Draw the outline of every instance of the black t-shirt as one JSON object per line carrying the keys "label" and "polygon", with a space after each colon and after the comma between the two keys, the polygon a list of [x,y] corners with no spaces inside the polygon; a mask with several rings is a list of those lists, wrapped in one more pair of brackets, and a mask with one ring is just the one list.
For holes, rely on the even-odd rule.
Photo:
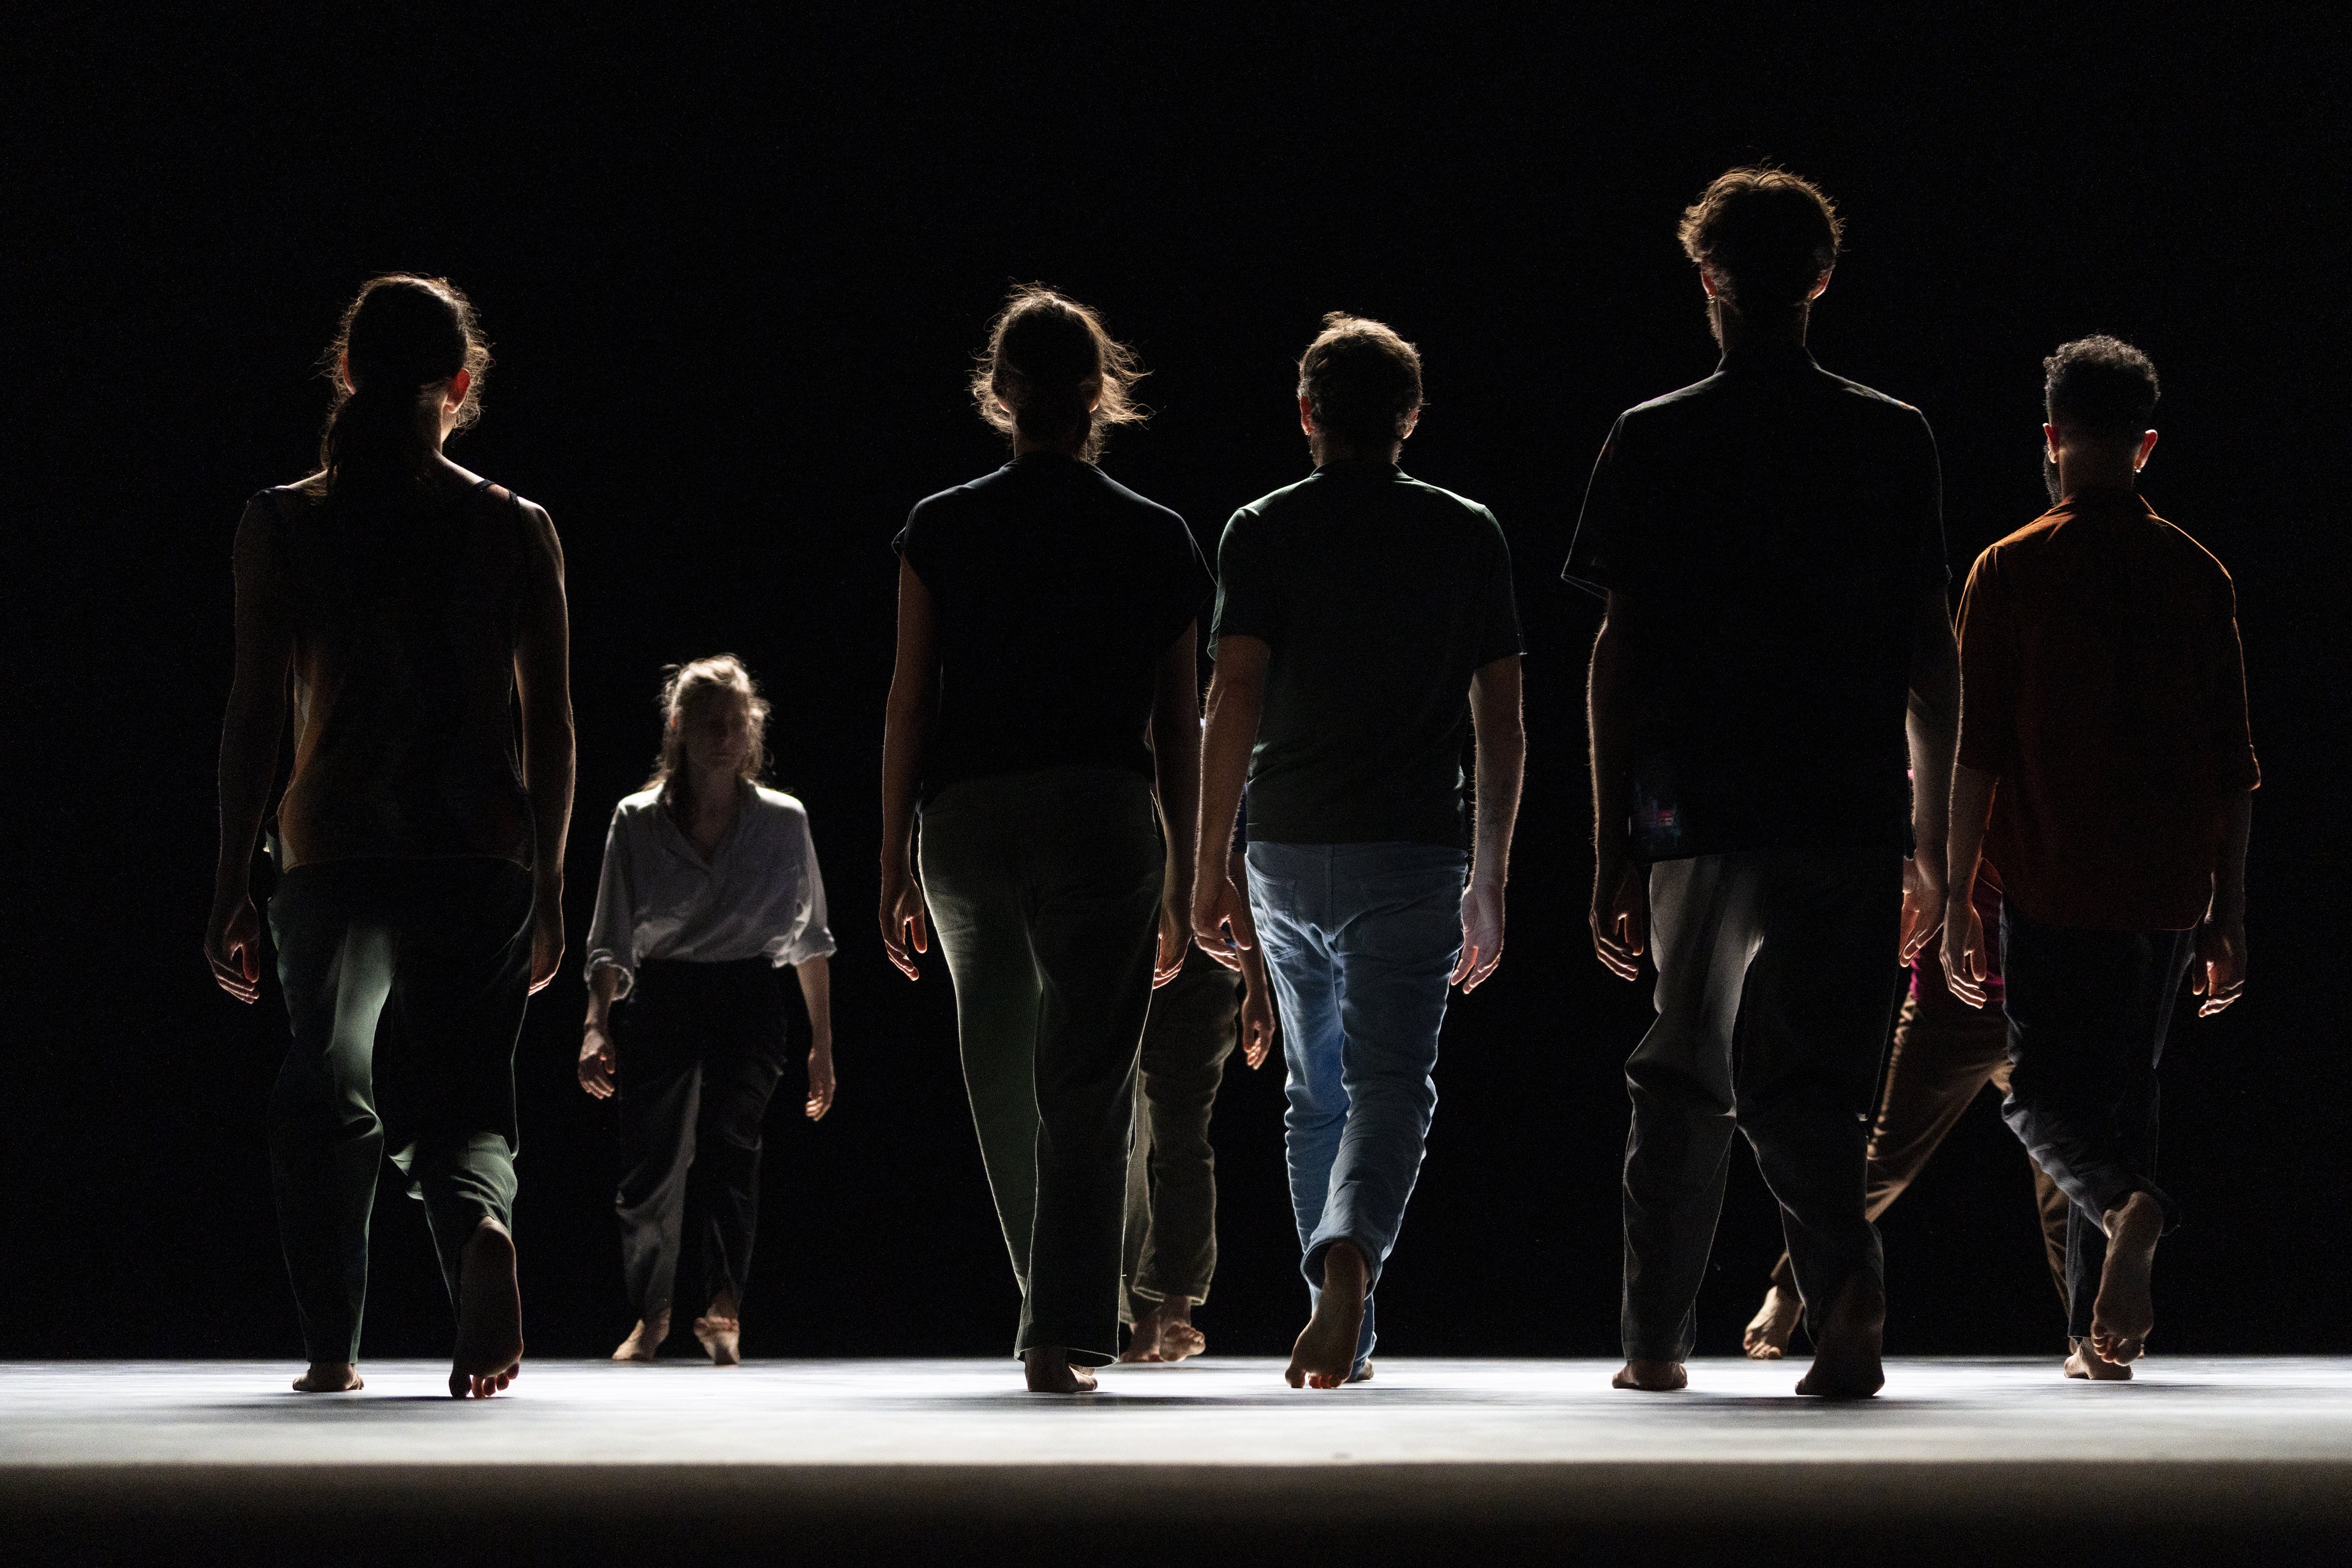
{"label": "black t-shirt", "polygon": [[1265,706],[1247,788],[1249,833],[1256,841],[1327,843],[1409,841],[1459,847],[1465,844],[1462,758],[1471,725],[1467,696],[1470,675],[1484,664],[1521,652],[1507,544],[1492,514],[1481,506],[1385,467],[1327,467],[1236,512],[1220,544],[1218,601],[1212,639],[1244,634],[1270,644]]}
{"label": "black t-shirt", "polygon": [[1205,562],[1183,519],[1074,458],[1032,453],[980,479],[929,497],[915,507],[894,546],[929,591],[934,603],[941,685],[940,707],[923,758],[922,796],[976,777],[1071,766],[1111,767],[1153,776],[1145,737],[1152,708],[1157,662],[1171,642],[1197,619],[1213,586]]}
{"label": "black t-shirt", "polygon": [[1921,590],[1948,582],[1935,440],[1918,410],[1821,370],[1801,347],[1777,346],[1734,352],[1713,377],[1622,414],[1596,465],[1564,577],[1592,591],[1615,594],[1612,628],[1622,636],[1633,691],[1633,843],[1650,861],[1774,847],[1910,847],[1906,716],[1915,609]]}

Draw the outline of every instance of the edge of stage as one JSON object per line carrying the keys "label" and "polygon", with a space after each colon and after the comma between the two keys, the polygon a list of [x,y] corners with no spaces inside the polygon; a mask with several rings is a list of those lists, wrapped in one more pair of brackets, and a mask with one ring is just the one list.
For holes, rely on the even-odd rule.
{"label": "edge of stage", "polygon": [[1211,1359],[1177,1367],[1110,1368],[1101,1395],[1076,1400],[1023,1395],[1013,1362],[765,1362],[733,1369],[529,1362],[513,1395],[483,1404],[449,1401],[436,1363],[376,1363],[357,1396],[298,1396],[282,1390],[298,1367],[272,1363],[0,1363],[0,1541],[11,1563],[186,1559],[694,1563],[775,1551],[806,1562],[892,1562],[1042,1551],[1079,1562],[1215,1552],[1220,1561],[1548,1560],[1601,1552],[1661,1560],[1959,1562],[2022,1550],[2179,1563],[2258,1551],[2279,1562],[2336,1559],[2352,1530],[2352,1359],[2157,1357],[2133,1384],[2091,1387],[2059,1377],[2056,1360],[1895,1360],[1879,1400],[1830,1407],[1788,1396],[1801,1364],[1696,1361],[1687,1393],[1643,1396],[1609,1390],[1604,1362],[1381,1360],[1374,1384],[1323,1395],[1287,1390],[1274,1361]]}

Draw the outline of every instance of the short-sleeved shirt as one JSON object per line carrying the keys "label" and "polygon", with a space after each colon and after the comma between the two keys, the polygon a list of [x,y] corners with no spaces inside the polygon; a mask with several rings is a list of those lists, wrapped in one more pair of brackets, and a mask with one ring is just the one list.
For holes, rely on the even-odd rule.
{"label": "short-sleeved shirt", "polygon": [[824,889],[804,808],[793,795],[745,783],[735,817],[708,860],[699,853],[654,788],[625,797],[616,806],[608,833],[588,947],[586,974],[609,967],[619,971],[618,995],[627,994],[637,965],[647,960],[718,963],[764,957],[777,968],[834,953]]}
{"label": "short-sleeved shirt", "polygon": [[1768,345],[1735,350],[1707,380],[1626,412],[1617,422],[1595,467],[1564,577],[1612,599],[1611,623],[1630,674],[1632,845],[1644,862],[1772,848],[1909,848],[1910,810],[1906,729],[1913,629],[1921,591],[1948,583],[1936,444],[1918,410],[1820,369],[1800,345]]}
{"label": "short-sleeved shirt", "polygon": [[1173,640],[1198,619],[1213,586],[1205,561],[1181,517],[1113,481],[1090,464],[1049,453],[1030,453],[985,477],[929,497],[916,507],[894,545],[931,594],[938,638],[940,706],[922,758],[921,793],[926,801],[956,783],[985,776],[1067,767],[1113,767],[1153,777],[1147,739],[1158,662]]}
{"label": "short-sleeved shirt", "polygon": [[1960,762],[1999,779],[1984,850],[2005,894],[2033,920],[2063,926],[2147,931],[2188,929],[2206,913],[2231,800],[2260,784],[2250,729],[2232,581],[2217,559],[2128,490],[2073,498],[1987,549],[1975,563],[1963,598],[1960,628],[1963,686]]}
{"label": "short-sleeved shirt", "polygon": [[284,868],[355,858],[498,857],[528,866],[534,861],[535,824],[518,756],[514,663],[534,541],[520,498],[487,482],[441,503],[367,514],[292,486],[261,493],[251,504],[270,531],[271,567],[292,622],[295,760],[276,821]]}
{"label": "short-sleeved shirt", "polygon": [[1408,476],[1391,465],[1332,465],[1236,511],[1222,538],[1213,640],[1241,634],[1269,644],[1264,706],[1246,789],[1248,831],[1255,841],[1319,843],[1405,841],[1460,847],[1465,843],[1463,753],[1471,731],[1468,685],[1477,668],[1522,652],[1507,543],[1492,513],[1478,504]]}

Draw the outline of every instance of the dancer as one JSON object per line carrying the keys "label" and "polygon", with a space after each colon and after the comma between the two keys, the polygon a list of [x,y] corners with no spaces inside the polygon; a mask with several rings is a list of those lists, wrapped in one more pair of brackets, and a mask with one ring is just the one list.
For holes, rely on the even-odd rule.
{"label": "dancer", "polygon": [[2151,1272],[2158,1238],[2179,1221],[2177,1201],[2156,1183],[2158,1065],[2183,973],[2210,1017],[2235,1002],[2245,983],[2244,869],[2258,768],[2251,743],[2232,583],[2218,561],[2136,494],[2137,476],[2158,442],[2148,423],[2160,389],[2148,356],[2111,337],[2068,342],[2045,361],[2044,469],[2054,507],[1978,558],[1961,604],[1964,712],[1951,813],[1953,885],[1943,948],[1949,987],[1964,1002],[1983,1007],[1990,967],[1983,925],[1969,901],[1981,858],[2006,896],[2000,925],[2011,1070],[2005,1120],[2072,1201],[2066,1262],[2072,1376],[2126,1379],[2154,1328]]}
{"label": "dancer", "polygon": [[[1286,1372],[1290,1385],[1328,1388],[1369,1376],[1375,1337],[1373,1297],[1415,1183],[1436,1098],[1433,1074],[1450,984],[1474,988],[1493,973],[1503,951],[1506,878],[1523,766],[1518,628],[1506,538],[1486,507],[1403,476],[1397,463],[1423,405],[1419,353],[1387,325],[1333,312],[1299,361],[1298,410],[1316,472],[1237,511],[1222,540],[1202,798],[1202,856],[1192,920],[1202,945],[1231,959],[1262,942],[1284,1019],[1288,1176],[1312,1311]],[[1246,777],[1250,835],[1244,902],[1222,853]],[[1475,729],[1475,852],[1465,856],[1461,755]]]}
{"label": "dancer", "polygon": [[1183,520],[1110,480],[1094,465],[1108,429],[1145,416],[1133,396],[1139,363],[1087,308],[1034,284],[1015,290],[995,319],[971,390],[982,419],[1011,439],[1013,461],[993,474],[921,501],[898,537],[898,644],[885,726],[880,918],[886,952],[911,980],[934,919],[956,990],[961,1052],[982,1155],[1024,1304],[1014,1348],[1033,1392],[1083,1393],[1118,1353],[1122,1210],[1138,1051],[1153,987],[1178,976],[1186,948],[1200,743],[1196,626],[1211,581]]}
{"label": "dancer", "polygon": [[616,1198],[625,1282],[638,1322],[612,1359],[652,1362],[671,1330],[674,1282],[688,1207],[698,1212],[708,1307],[691,1330],[716,1365],[739,1363],[741,1306],[755,1239],[763,1117],[787,1061],[788,1023],[780,970],[793,967],[811,1021],[805,1114],[821,1120],[835,1098],[825,894],[803,806],[793,797],[761,786],[769,706],[741,661],[724,653],[673,668],[661,690],[662,747],[652,779],[614,808],[586,957],[589,1003],[577,1072],[583,1088],[598,1099],[617,1097],[625,1166]]}
{"label": "dancer", "polygon": [[[1205,1302],[1216,1261],[1214,1155],[1207,1134],[1225,1061],[1238,1043],[1251,1070],[1263,1066],[1277,1029],[1262,955],[1254,948],[1241,950],[1233,968],[1203,948],[1192,947],[1177,977],[1154,994],[1140,1050],[1126,1202],[1122,1318],[1131,1328],[1122,1362],[1177,1362],[1204,1352],[1207,1340],[1192,1321],[1192,1308]],[[1239,835],[1228,868],[1236,879],[1244,874]]]}
{"label": "dancer", "polygon": [[[2005,1096],[2009,1084],[2007,1019],[2000,1006],[2001,983],[1997,970],[1984,980],[1989,1005],[1979,1011],[1959,1002],[1948,988],[1937,944],[1918,950],[1889,1051],[1877,1114],[1868,1141],[1865,1218],[1874,1221],[1906,1190],[1988,1082]],[[1779,1359],[1786,1354],[1803,1312],[1791,1261],[1785,1249],[1773,1270],[1764,1301],[1743,1334],[1743,1350],[1752,1359]],[[2065,1297],[2064,1271],[2069,1201],[2044,1172],[2028,1159],[2047,1261],[2062,1302]],[[1979,879],[1975,902],[1979,916],[1998,925],[2000,896],[1987,879]]]}
{"label": "dancer", "polygon": [[222,988],[249,1003],[258,993],[259,921],[248,892],[250,864],[272,781],[289,678],[294,696],[295,759],[271,843],[280,873],[268,910],[293,1038],[268,1104],[273,1184],[310,1367],[294,1386],[304,1393],[355,1390],[374,1186],[387,1151],[422,1199],[458,1319],[450,1393],[484,1398],[509,1385],[523,1353],[512,1224],[517,1133],[511,1061],[527,997],[554,977],[562,949],[562,866],[574,769],[562,550],[545,511],[449,461],[443,442],[475,420],[488,353],[466,298],[446,280],[395,274],[370,280],[347,310],[329,357],[334,396],[316,475],[255,497],[236,539],[236,661],[220,754],[220,846],[205,952]]}
{"label": "dancer", "polygon": [[1799,1394],[1865,1397],[1882,1385],[1883,1263],[1876,1232],[1865,1216],[1865,1120],[1894,1004],[1892,958],[1909,958],[1932,935],[1944,909],[1943,825],[1958,705],[1934,443],[1918,411],[1819,369],[1804,346],[1811,308],[1829,284],[1842,228],[1832,204],[1811,183],[1777,169],[1736,169],[1717,179],[1684,214],[1680,238],[1699,273],[1723,363],[1710,378],[1621,415],[1596,465],[1565,576],[1607,597],[1589,688],[1597,860],[1591,926],[1601,962],[1629,981],[1652,950],[1658,1017],[1626,1067],[1633,1114],[1624,1169],[1623,1388],[1681,1388],[1736,1125],[1747,1137],[1781,1209],[1796,1281],[1815,1330],[1816,1356]]}

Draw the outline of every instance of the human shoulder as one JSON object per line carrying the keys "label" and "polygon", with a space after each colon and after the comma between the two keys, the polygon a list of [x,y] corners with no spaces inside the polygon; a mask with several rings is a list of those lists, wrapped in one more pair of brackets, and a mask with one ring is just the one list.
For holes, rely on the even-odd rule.
{"label": "human shoulder", "polygon": [[1489,508],[1470,498],[1407,475],[1399,474],[1400,488],[1420,504],[1433,511],[1456,513],[1467,519],[1478,519],[1491,525],[1496,521]]}
{"label": "human shoulder", "polygon": [[659,811],[661,790],[659,787],[649,787],[621,798],[614,810],[614,820],[616,824],[626,822],[637,824],[648,821]]}
{"label": "human shoulder", "polygon": [[2147,516],[2154,529],[2154,537],[2182,571],[2213,588],[2233,591],[2233,580],[2222,562],[2196,538],[2150,507]]}
{"label": "human shoulder", "polygon": [[773,819],[780,822],[798,822],[806,821],[807,811],[803,802],[791,794],[767,786],[753,784],[752,789],[752,805],[762,816]]}
{"label": "human shoulder", "polygon": [[1253,524],[1277,517],[1307,503],[1316,491],[1319,476],[1311,474],[1306,477],[1268,493],[1237,508],[1228,527],[1245,526],[1245,520]]}
{"label": "human shoulder", "polygon": [[1919,434],[1932,444],[1932,435],[1925,413],[1916,406],[1864,384],[1817,368],[1819,375],[1845,409],[1854,416],[1876,425]]}
{"label": "human shoulder", "polygon": [[1619,432],[1640,431],[1668,424],[1696,413],[1729,387],[1726,377],[1720,370],[1699,381],[1635,404],[1621,413],[1616,425]]}
{"label": "human shoulder", "polygon": [[1088,465],[1107,498],[1115,505],[1132,511],[1153,525],[1186,529],[1184,519],[1174,510],[1131,489],[1094,465]]}

